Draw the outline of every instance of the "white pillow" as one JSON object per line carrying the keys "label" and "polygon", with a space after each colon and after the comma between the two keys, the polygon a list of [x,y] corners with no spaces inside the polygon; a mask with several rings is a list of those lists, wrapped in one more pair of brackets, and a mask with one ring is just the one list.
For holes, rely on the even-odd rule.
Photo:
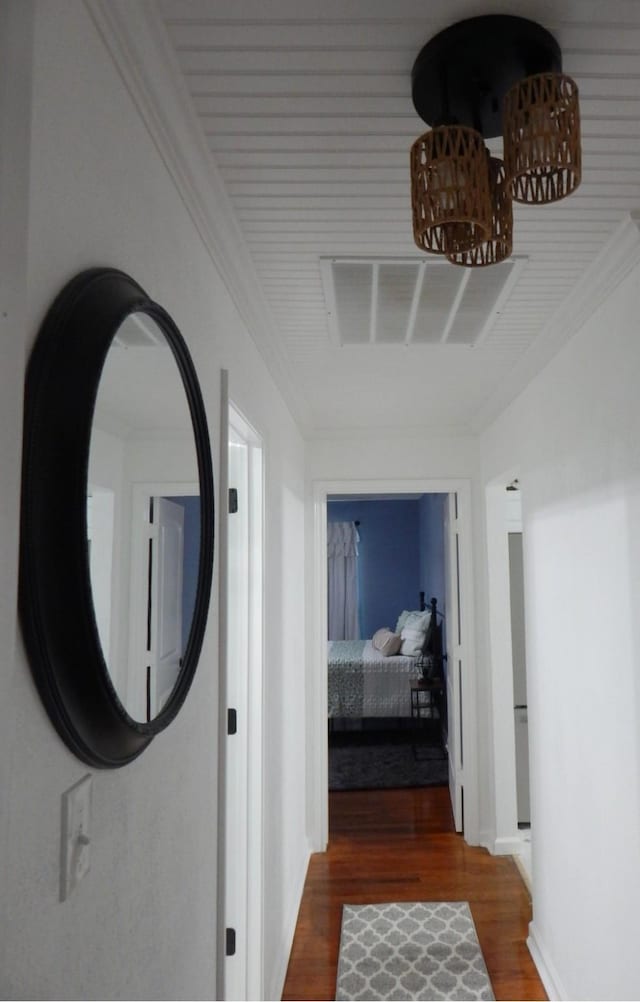
{"label": "white pillow", "polygon": [[404,655],[413,656],[419,656],[423,650],[430,621],[431,616],[431,612],[427,610],[423,612],[410,612],[407,617],[401,631],[401,644],[400,653]]}
{"label": "white pillow", "polygon": [[400,651],[401,641],[400,635],[392,632],[388,627],[377,630],[372,639],[372,645],[385,656],[391,656],[396,654]]}
{"label": "white pillow", "polygon": [[396,624],[395,633],[401,634],[403,628],[410,613],[408,610],[403,610],[399,616]]}

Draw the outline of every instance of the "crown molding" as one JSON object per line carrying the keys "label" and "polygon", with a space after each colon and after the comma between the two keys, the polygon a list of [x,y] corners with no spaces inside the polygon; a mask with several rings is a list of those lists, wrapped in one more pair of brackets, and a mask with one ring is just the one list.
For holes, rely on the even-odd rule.
{"label": "crown molding", "polygon": [[84,0],[86,6],[208,252],[295,422],[304,431],[310,424],[308,405],[297,390],[294,374],[281,343],[275,322],[222,178],[203,134],[165,29],[154,0]]}
{"label": "crown molding", "polygon": [[576,284],[567,298],[558,308],[511,372],[504,383],[476,413],[472,425],[476,434],[481,433],[496,419],[577,332],[626,277],[640,262],[640,209],[626,215]]}

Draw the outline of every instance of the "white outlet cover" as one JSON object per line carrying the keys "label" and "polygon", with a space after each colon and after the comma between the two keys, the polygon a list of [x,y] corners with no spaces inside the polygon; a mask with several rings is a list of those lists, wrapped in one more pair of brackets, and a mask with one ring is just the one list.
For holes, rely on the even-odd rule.
{"label": "white outlet cover", "polygon": [[65,901],[71,894],[79,882],[86,874],[90,867],[90,832],[91,812],[92,774],[88,774],[62,795],[61,856],[60,891],[60,901]]}

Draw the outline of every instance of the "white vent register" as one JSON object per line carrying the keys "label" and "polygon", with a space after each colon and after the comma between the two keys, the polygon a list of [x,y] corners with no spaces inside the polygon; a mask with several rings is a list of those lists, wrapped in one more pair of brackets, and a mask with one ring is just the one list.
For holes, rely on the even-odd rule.
{"label": "white vent register", "polygon": [[320,259],[331,338],[338,345],[434,345],[479,346],[487,336],[505,304],[513,286],[525,263],[524,258],[512,258],[490,268],[471,269],[454,266],[444,259],[333,257]]}

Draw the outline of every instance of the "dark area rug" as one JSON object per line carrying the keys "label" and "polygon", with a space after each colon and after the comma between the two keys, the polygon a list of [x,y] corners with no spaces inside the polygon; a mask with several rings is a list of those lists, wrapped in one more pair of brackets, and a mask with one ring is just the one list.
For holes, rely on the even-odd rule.
{"label": "dark area rug", "polygon": [[406,728],[399,730],[352,731],[336,732],[329,735],[329,789],[333,791],[437,786],[448,784],[448,763],[441,745],[435,742],[429,732],[424,729],[411,730]]}

